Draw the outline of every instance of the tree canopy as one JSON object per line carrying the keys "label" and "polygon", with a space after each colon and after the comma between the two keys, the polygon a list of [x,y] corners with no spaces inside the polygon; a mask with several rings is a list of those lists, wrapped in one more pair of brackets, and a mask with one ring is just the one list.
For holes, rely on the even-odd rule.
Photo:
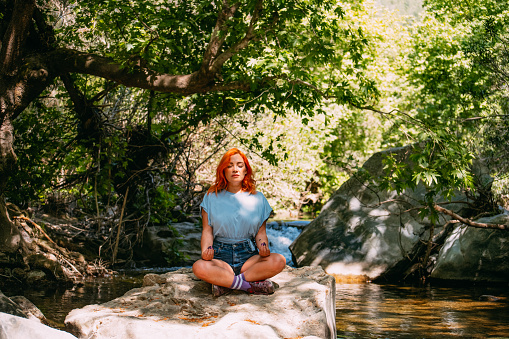
{"label": "tree canopy", "polygon": [[[196,168],[190,168],[188,147],[205,134],[220,144],[223,137],[206,127],[215,117],[231,118],[244,114],[257,118],[271,112],[283,118],[289,111],[307,121],[322,111],[323,100],[362,106],[375,101],[378,94],[373,81],[366,76],[368,42],[361,27],[345,19],[345,10],[358,5],[330,1],[128,1],[92,1],[71,3],[55,1],[13,1],[1,0],[0,34],[2,43],[0,51],[0,125],[2,134],[0,168],[2,194],[12,201],[23,204],[30,200],[47,197],[48,191],[66,188],[93,198],[80,203],[84,207],[98,210],[110,206],[110,199],[127,199],[127,207],[141,212],[133,226],[136,234],[151,222],[161,222],[169,217],[162,212],[176,208],[177,196],[192,195],[193,187],[176,186],[179,177],[193,177]],[[272,141],[265,149],[256,137],[250,141],[272,165],[277,161]],[[6,217],[1,224],[1,238],[13,249],[20,244],[11,241],[12,225]],[[241,125],[248,126],[247,120],[240,120]]]}

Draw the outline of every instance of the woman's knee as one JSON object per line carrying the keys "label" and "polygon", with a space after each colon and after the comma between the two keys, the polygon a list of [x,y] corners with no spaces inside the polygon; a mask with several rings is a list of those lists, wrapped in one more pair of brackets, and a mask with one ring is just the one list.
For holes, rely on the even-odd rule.
{"label": "woman's knee", "polygon": [[192,269],[194,274],[199,278],[203,276],[207,270],[207,262],[201,259],[199,259],[193,264]]}
{"label": "woman's knee", "polygon": [[285,268],[286,264],[286,260],[284,256],[280,254],[276,253],[274,253],[273,256],[273,258],[271,258],[272,264],[274,270],[279,272],[283,270]]}

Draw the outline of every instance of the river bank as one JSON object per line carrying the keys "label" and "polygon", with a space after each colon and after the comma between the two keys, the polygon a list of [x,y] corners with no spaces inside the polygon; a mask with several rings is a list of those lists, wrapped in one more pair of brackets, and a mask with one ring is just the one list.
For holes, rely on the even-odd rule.
{"label": "river bank", "polygon": [[[412,337],[429,338],[460,337],[483,338],[490,337],[509,338],[509,294],[507,286],[470,285],[456,286],[442,286],[435,284],[428,284],[424,286],[390,285],[367,283],[357,283],[353,284],[340,283],[336,284],[336,322],[338,338],[405,338]],[[57,328],[64,329],[64,319],[71,310],[92,304],[99,304],[115,299],[131,289],[141,287],[144,274],[155,273],[161,274],[178,268],[149,269],[121,270],[109,277],[91,277],[84,279],[77,285],[69,287],[23,288],[13,285],[2,291],[8,296],[23,295],[35,304]],[[275,222],[270,228],[269,235],[277,245],[277,251],[290,258],[288,246],[299,233],[299,228]]]}

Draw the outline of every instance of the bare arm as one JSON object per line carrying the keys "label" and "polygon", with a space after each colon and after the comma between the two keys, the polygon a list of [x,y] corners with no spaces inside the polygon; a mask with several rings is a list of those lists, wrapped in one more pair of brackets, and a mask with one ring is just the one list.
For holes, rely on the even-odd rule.
{"label": "bare arm", "polygon": [[208,214],[203,208],[201,212],[202,216],[202,226],[203,226],[201,239],[201,243],[202,259],[205,260],[212,260],[214,256],[214,251],[212,248],[214,236],[213,238],[213,228],[209,225],[208,220]]}
{"label": "bare arm", "polygon": [[260,228],[255,238],[256,244],[259,251],[260,256],[265,257],[269,256],[270,254],[269,244],[268,239],[266,232],[266,221],[265,221]]}

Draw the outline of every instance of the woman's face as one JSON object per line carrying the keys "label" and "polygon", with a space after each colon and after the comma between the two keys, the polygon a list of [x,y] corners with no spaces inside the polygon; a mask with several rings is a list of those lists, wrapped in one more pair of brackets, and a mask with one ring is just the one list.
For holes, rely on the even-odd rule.
{"label": "woman's face", "polygon": [[230,162],[228,166],[225,170],[225,176],[229,184],[237,185],[235,184],[241,184],[247,172],[246,166],[242,158],[239,154],[235,154],[230,157]]}

